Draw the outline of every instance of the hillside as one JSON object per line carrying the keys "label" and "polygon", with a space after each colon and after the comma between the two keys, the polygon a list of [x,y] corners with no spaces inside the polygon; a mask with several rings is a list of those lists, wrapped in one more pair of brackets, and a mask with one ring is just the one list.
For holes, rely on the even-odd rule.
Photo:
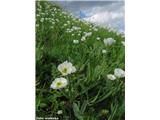
{"label": "hillside", "polygon": [[[78,19],[68,13],[64,12],[58,5],[48,2],[44,1],[36,1],[36,117],[57,117],[61,120],[124,120],[125,109],[124,107],[125,85],[125,78],[124,74],[125,64],[125,57],[124,36],[109,29],[103,28],[87,22]],[[56,79],[58,78],[64,78],[62,79]]]}

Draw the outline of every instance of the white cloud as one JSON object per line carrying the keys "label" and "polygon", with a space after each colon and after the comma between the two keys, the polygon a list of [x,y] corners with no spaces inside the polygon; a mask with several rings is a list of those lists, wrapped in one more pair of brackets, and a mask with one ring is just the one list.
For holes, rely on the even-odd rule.
{"label": "white cloud", "polygon": [[105,11],[104,8],[101,8],[100,7],[92,9],[91,14],[92,12],[95,13],[91,16],[86,18],[84,18],[84,20],[89,21],[91,22],[102,26],[111,27],[120,31],[120,32],[124,32],[124,13],[123,8],[109,11]]}
{"label": "white cloud", "polygon": [[121,0],[117,1],[119,0],[114,1],[110,0],[111,1],[72,1],[68,2],[64,1],[58,2],[59,3],[63,6],[64,10],[68,11],[75,16],[88,21],[95,23],[99,25],[101,25],[113,28],[121,32],[124,32],[124,1]]}

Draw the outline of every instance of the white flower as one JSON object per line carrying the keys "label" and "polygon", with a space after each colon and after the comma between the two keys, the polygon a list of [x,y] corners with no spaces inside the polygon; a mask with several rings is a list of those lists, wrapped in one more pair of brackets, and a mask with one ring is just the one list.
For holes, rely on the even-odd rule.
{"label": "white flower", "polygon": [[36,27],[39,27],[39,24],[36,24]]}
{"label": "white flower", "polygon": [[125,77],[125,71],[119,68],[116,68],[114,71],[114,75],[118,78],[122,78]]}
{"label": "white flower", "polygon": [[73,40],[74,45],[75,44],[78,44],[79,42],[79,40]]}
{"label": "white flower", "polygon": [[62,110],[58,110],[57,113],[58,115],[63,114],[63,111]]}
{"label": "white flower", "polygon": [[52,83],[50,87],[50,88],[55,89],[60,89],[66,87],[68,84],[68,80],[62,77],[58,78],[56,78]]}
{"label": "white flower", "polygon": [[116,79],[115,75],[109,74],[108,73],[107,78],[111,80],[115,80]]}
{"label": "white flower", "polygon": [[82,28],[75,26],[73,26],[72,29],[76,30],[80,30]]}
{"label": "white flower", "polygon": [[62,25],[65,26],[67,26],[67,24]]}
{"label": "white flower", "polygon": [[107,53],[107,50],[103,49],[102,52],[103,54]]}
{"label": "white flower", "polygon": [[58,70],[63,74],[61,75],[65,76],[69,74],[73,73],[77,70],[76,69],[72,64],[71,62],[66,61],[62,63],[63,64],[58,65]]}
{"label": "white flower", "polygon": [[67,21],[68,24],[70,24],[70,21]]}
{"label": "white flower", "polygon": [[44,18],[42,18],[41,17],[40,22],[43,22],[44,20]]}
{"label": "white flower", "polygon": [[106,38],[108,39],[104,39],[104,43],[106,46],[110,46],[116,42],[117,41],[112,38]]}
{"label": "white flower", "polygon": [[121,41],[122,45],[125,46],[125,41]]}
{"label": "white flower", "polygon": [[86,39],[86,37],[84,36],[82,36],[81,41],[85,41]]}
{"label": "white flower", "polygon": [[86,31],[84,36],[87,37],[91,36],[92,34],[92,32],[88,32],[87,34]]}
{"label": "white flower", "polygon": [[94,31],[98,31],[98,29],[96,28],[94,28]]}
{"label": "white flower", "polygon": [[95,38],[98,40],[100,40],[100,37]]}

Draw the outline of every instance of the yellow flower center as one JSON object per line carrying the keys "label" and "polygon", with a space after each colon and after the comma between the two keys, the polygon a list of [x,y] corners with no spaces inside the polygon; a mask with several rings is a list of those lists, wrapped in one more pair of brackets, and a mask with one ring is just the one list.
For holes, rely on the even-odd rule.
{"label": "yellow flower center", "polygon": [[64,68],[62,72],[65,73],[67,73],[67,68]]}
{"label": "yellow flower center", "polygon": [[56,86],[59,87],[62,85],[62,82],[57,82]]}

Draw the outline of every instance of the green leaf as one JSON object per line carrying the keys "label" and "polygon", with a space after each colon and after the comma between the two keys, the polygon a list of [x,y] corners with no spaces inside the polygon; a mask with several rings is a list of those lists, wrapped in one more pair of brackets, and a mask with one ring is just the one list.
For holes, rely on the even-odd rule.
{"label": "green leaf", "polygon": [[88,102],[89,101],[85,100],[82,105],[81,108],[81,114],[83,114],[86,109],[86,108],[88,104]]}
{"label": "green leaf", "polygon": [[83,120],[83,118],[80,112],[78,105],[75,103],[73,103],[73,109],[75,117],[77,117],[78,120]]}
{"label": "green leaf", "polygon": [[109,93],[105,95],[95,102],[96,103],[98,103],[104,100],[113,93],[112,92],[111,90]]}
{"label": "green leaf", "polygon": [[47,104],[45,103],[40,103],[40,107],[43,108],[47,106]]}

